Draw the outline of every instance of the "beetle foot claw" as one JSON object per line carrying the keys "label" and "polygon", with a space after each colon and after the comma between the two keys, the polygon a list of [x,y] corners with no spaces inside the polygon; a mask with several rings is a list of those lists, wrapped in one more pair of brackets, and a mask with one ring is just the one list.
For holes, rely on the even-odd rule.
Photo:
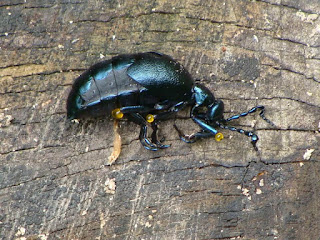
{"label": "beetle foot claw", "polygon": [[193,143],[197,140],[196,139],[194,134],[189,135],[185,135],[177,126],[175,123],[174,125],[173,125],[177,132],[178,132],[179,138],[183,141],[187,143]]}
{"label": "beetle foot claw", "polygon": [[162,149],[164,149],[169,147],[172,145],[161,144],[165,141],[165,137],[162,137],[159,141],[158,138],[157,132],[158,130],[157,124],[153,124],[153,131],[151,136],[151,140],[153,144],[155,144],[157,148]]}
{"label": "beetle foot claw", "polygon": [[171,146],[171,144],[162,144],[159,142],[157,142],[156,145],[158,148],[163,149],[167,148]]}
{"label": "beetle foot claw", "polygon": [[193,143],[197,140],[196,139],[194,135],[195,134],[190,134],[192,135],[181,135],[179,136],[181,140],[187,143]]}
{"label": "beetle foot claw", "polygon": [[152,139],[152,143],[155,144],[156,147],[162,149],[163,149],[167,148],[171,146],[170,144],[168,145],[166,144],[162,144],[163,141],[161,141],[165,139],[163,137],[159,142],[158,139]]}
{"label": "beetle foot claw", "polygon": [[148,150],[156,151],[160,149],[159,147],[153,144],[146,138],[140,138],[140,141],[144,148]]}
{"label": "beetle foot claw", "polygon": [[139,137],[140,141],[144,148],[145,148],[148,150],[156,151],[160,149],[164,149],[169,147],[172,145],[167,145],[163,144],[157,139],[156,132],[153,134],[152,135],[152,141],[150,141],[147,137],[147,127],[148,126],[145,125],[141,126],[141,129]]}

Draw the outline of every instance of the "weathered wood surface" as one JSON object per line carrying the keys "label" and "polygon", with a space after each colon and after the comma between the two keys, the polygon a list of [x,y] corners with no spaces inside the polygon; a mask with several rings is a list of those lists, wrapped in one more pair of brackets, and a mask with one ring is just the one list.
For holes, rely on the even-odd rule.
{"label": "weathered wood surface", "polygon": [[[7,239],[320,239],[320,168],[319,145],[320,98],[320,5],[319,0],[299,1],[281,0],[249,1],[227,0],[143,1],[50,1],[1,0],[0,5],[0,124],[0,239]],[[112,122],[107,119],[81,121],[79,125],[69,123],[66,119],[65,102],[73,80],[90,65],[117,54],[144,51],[158,51],[171,55],[186,66],[193,76],[214,91],[216,96],[225,102],[227,116],[244,111],[258,104],[266,105],[266,114],[280,129],[273,129],[256,115],[236,121],[237,125],[250,127],[254,122],[259,138],[260,155],[256,154],[246,136],[224,130],[225,140],[218,143],[212,139],[204,140],[192,145],[181,142],[169,121],[161,124],[163,134],[172,147],[163,151],[153,152],[144,150],[138,140],[139,128],[132,124],[122,123],[123,152],[114,165],[106,167],[107,157],[111,154],[113,138]],[[190,134],[196,127],[191,120],[177,119],[176,123]],[[312,151],[310,159],[303,155]]]}

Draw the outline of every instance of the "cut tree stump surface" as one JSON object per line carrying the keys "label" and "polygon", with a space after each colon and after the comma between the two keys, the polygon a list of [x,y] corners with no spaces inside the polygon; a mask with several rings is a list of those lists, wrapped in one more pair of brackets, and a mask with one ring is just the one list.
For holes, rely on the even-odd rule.
{"label": "cut tree stump surface", "polygon": [[[238,1],[234,0],[140,1],[50,1],[2,0],[0,7],[0,239],[89,239],[268,239],[319,239],[320,233],[320,133],[320,0],[276,0]],[[79,124],[69,122],[66,118],[66,100],[74,79],[94,63],[119,54],[154,51],[170,55],[185,66],[194,78],[214,92],[215,97],[224,100],[226,117],[245,111],[256,105],[265,105],[267,115],[278,127],[271,127],[256,114],[234,121],[234,125],[249,129],[254,128],[260,139],[258,143],[259,153],[255,152],[247,136],[224,130],[225,140],[205,139],[191,145],[181,142],[173,127],[174,122],[189,135],[198,129],[185,110],[174,119],[160,123],[161,133],[172,147],[156,152],[146,151],[138,140],[139,126],[123,121],[120,130],[123,142],[121,155],[112,166],[106,165],[113,146],[113,122],[104,118],[81,120]]]}

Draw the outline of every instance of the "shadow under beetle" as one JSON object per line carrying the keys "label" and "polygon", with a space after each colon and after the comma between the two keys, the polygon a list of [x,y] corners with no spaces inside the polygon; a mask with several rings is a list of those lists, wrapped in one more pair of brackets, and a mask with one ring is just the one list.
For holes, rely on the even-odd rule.
{"label": "shadow under beetle", "polygon": [[[157,137],[157,123],[173,115],[188,105],[191,106],[190,118],[201,127],[201,131],[187,136],[174,124],[181,140],[188,143],[192,143],[199,139],[213,136],[219,142],[224,136],[215,129],[219,127],[244,134],[250,138],[255,150],[258,137],[255,133],[227,125],[229,121],[243,117],[260,109],[260,116],[271,125],[274,124],[264,116],[264,106],[257,106],[248,111],[226,119],[223,117],[224,105],[222,101],[215,98],[208,88],[200,84],[196,84],[186,69],[180,64],[167,55],[154,52],[120,55],[96,64],[91,67],[75,80],[67,101],[67,115],[70,120],[90,115],[94,117],[111,114],[113,118],[120,119],[125,116],[128,120],[136,123],[141,126],[139,138],[141,143],[146,149],[155,151],[171,146],[162,144]],[[147,137],[147,127],[150,123],[153,130],[150,141]]]}

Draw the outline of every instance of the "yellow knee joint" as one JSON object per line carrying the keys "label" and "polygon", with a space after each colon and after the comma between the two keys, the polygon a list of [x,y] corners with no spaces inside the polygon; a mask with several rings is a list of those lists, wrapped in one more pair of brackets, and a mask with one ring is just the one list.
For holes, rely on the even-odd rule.
{"label": "yellow knee joint", "polygon": [[118,119],[119,119],[123,118],[124,114],[121,112],[120,108],[115,108],[117,109],[112,110],[111,114],[113,118]]}
{"label": "yellow knee joint", "polygon": [[224,135],[223,134],[218,132],[215,136],[215,140],[217,141],[221,141],[224,137]]}
{"label": "yellow knee joint", "polygon": [[146,117],[146,121],[149,123],[152,123],[154,120],[154,115],[150,114],[149,113]]}

